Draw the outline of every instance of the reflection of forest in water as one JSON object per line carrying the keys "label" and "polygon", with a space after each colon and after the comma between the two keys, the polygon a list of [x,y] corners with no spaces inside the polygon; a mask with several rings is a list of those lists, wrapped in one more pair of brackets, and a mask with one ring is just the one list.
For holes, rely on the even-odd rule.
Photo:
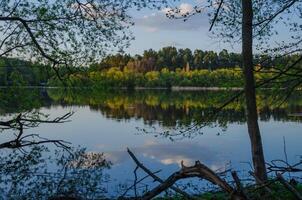
{"label": "reflection of forest in water", "polygon": [[[35,109],[77,106],[75,107],[87,106],[98,115],[102,114],[106,118],[114,119],[115,121],[134,119],[140,119],[147,124],[153,124],[158,122],[165,126],[174,127],[177,123],[186,126],[198,121],[205,119],[213,113],[230,98],[234,95],[237,91],[188,91],[174,92],[166,90],[151,90],[129,91],[125,90],[101,91],[90,89],[25,89],[8,88],[0,90],[0,115],[30,111]],[[6,186],[0,186],[1,194],[10,197],[27,197],[31,199],[44,199],[59,194],[67,195],[72,194],[93,198],[101,198],[108,195],[116,194],[114,190],[122,184],[126,184],[122,178],[118,179],[118,183],[113,181],[119,174],[115,175],[113,171],[106,171],[108,167],[116,167],[129,168],[127,161],[128,156],[126,151],[118,149],[103,153],[87,152],[83,149],[71,148],[66,150],[49,143],[41,146],[35,145],[26,147],[27,154],[14,150],[7,149],[0,154],[1,161],[0,166],[1,181],[10,184]],[[201,160],[215,169],[224,166],[230,157],[235,162],[246,157],[244,145],[245,140],[239,140],[231,143],[225,138],[220,138],[226,148],[213,148],[211,141],[219,139],[207,136],[201,139],[210,145],[208,146],[199,141],[194,142],[164,143],[152,140],[145,144],[143,139],[139,145],[132,144],[133,137],[129,137],[131,142],[122,141],[131,145],[131,149],[144,155],[142,161],[157,166],[165,165],[168,171],[183,161],[187,165],[192,164],[196,160]],[[293,117],[288,114],[296,114],[302,111],[302,93],[297,92],[280,107],[279,103],[285,96],[280,91],[276,93],[271,91],[259,91],[258,100],[259,116],[261,120],[266,121],[272,119],[276,121],[299,121],[300,117]],[[242,98],[227,105],[216,118],[210,119],[214,122],[218,121],[222,126],[232,122],[245,124],[245,109]],[[104,142],[110,141],[105,134],[92,139]],[[78,140],[76,132],[74,138],[86,147],[87,143],[83,142],[81,136]],[[33,129],[24,129],[26,134],[31,134]],[[243,152],[235,155],[227,153],[230,152]],[[219,150],[228,152],[222,155]],[[279,136],[269,137],[273,140]],[[24,190],[25,184],[30,185]],[[41,132],[43,139],[45,133]],[[8,138],[3,134],[4,140]],[[54,134],[50,139],[56,138]],[[75,131],[77,126],[72,126]],[[230,138],[236,138],[233,134]],[[73,143],[67,144],[73,147]],[[85,137],[91,136],[86,133]],[[269,148],[268,152],[273,151]],[[129,178],[124,176],[125,180]],[[114,146],[115,144],[107,143]]]}
{"label": "reflection of forest in water", "polygon": [[[122,90],[104,91],[88,89],[83,90],[77,89],[70,89],[66,90],[62,89],[8,89],[2,89],[0,94],[1,98],[0,112],[3,114],[8,113],[15,113],[27,111],[35,108],[48,107],[57,105],[68,106],[74,105],[81,106],[89,106],[91,109],[102,113],[105,117],[118,120],[137,119],[143,119],[146,124],[151,124],[158,122],[165,126],[186,125],[205,119],[213,113],[225,102],[237,92],[233,91],[181,91],[175,92],[164,90],[150,90],[130,91]],[[293,96],[280,106],[279,103],[284,97],[280,91],[276,92],[270,91],[260,91],[258,95],[258,102],[259,116],[262,121],[267,121],[271,119],[278,121],[296,121],[301,118],[288,115],[298,113],[302,110],[302,92],[296,92]],[[211,120],[223,124],[230,122],[237,122],[241,123],[245,122],[245,111],[243,99],[238,99],[225,107],[216,118]]]}

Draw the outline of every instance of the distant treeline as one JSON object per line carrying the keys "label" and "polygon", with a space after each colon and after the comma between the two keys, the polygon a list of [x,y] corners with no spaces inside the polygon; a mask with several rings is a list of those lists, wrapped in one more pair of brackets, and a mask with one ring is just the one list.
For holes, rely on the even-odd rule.
{"label": "distant treeline", "polygon": [[[243,80],[241,66],[241,55],[236,53],[229,53],[226,49],[219,52],[196,50],[193,52],[189,49],[177,49],[174,47],[166,47],[158,51],[150,50],[145,51],[142,55],[138,55],[134,56],[118,54],[108,56],[99,63],[91,65],[89,68],[83,70],[83,68],[76,72],[68,75],[68,80],[64,86],[82,86],[103,88],[118,87],[125,87],[129,88],[138,87],[161,87],[182,86],[215,87],[242,87],[244,82]],[[273,67],[282,68],[292,61],[296,60],[297,55],[280,56],[271,57],[267,55],[258,55],[254,57],[255,69],[262,68],[261,72],[255,72],[256,80],[270,78],[274,73]],[[49,85],[57,85],[62,86],[62,83],[55,77],[49,81]]]}
{"label": "distant treeline", "polygon": [[0,86],[7,86],[34,85],[36,86],[41,85],[46,85],[48,81],[54,74],[52,71],[50,66],[43,65],[38,63],[34,63],[14,58],[0,58]]}
{"label": "distant treeline", "polygon": [[[237,53],[229,52],[225,49],[219,52],[209,51],[204,51],[197,48],[193,53],[189,48],[183,49],[178,49],[174,47],[165,47],[157,51],[151,49],[147,50],[141,55],[130,56],[129,54],[122,54],[110,55],[105,58],[100,62],[95,64],[90,67],[90,70],[95,71],[116,67],[122,70],[125,68],[139,72],[158,71],[164,68],[166,68],[171,71],[174,71],[178,68],[186,68],[191,70],[198,69],[198,70],[202,69],[213,70],[223,68],[230,68],[241,67],[242,60],[241,58],[241,54]],[[272,57],[268,55],[262,55],[258,54],[260,55],[255,55],[254,60],[255,65],[260,65],[267,68],[274,66],[284,66],[287,62],[293,58],[291,56],[279,57]]]}
{"label": "distant treeline", "polygon": [[[189,49],[177,49],[174,47],[166,47],[157,51],[151,50],[147,50],[141,55],[130,56],[129,54],[123,54],[109,55],[99,62],[85,67],[70,66],[67,68],[62,66],[59,70],[59,78],[50,66],[30,62],[12,58],[0,58],[0,86],[13,86],[27,85],[42,86],[46,85],[53,86],[80,86],[107,88],[110,87],[125,87],[132,88],[137,86],[146,87],[196,86],[203,87],[241,87],[243,84],[241,65],[241,55],[237,53],[230,53],[225,49],[220,52],[196,50],[193,52]],[[264,74],[256,73],[256,79],[261,78],[268,78],[272,75],[270,72],[273,67],[281,68],[296,60],[297,55],[280,56],[271,57],[267,55],[256,55],[254,61],[256,68],[260,67],[265,70],[268,69]]]}

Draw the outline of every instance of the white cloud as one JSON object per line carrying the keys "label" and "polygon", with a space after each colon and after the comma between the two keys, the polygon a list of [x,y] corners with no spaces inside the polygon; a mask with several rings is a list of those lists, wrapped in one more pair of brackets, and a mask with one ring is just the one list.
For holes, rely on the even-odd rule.
{"label": "white cloud", "polygon": [[147,27],[144,29],[148,32],[154,32],[158,31],[158,28],[156,27]]}
{"label": "white cloud", "polygon": [[180,14],[184,14],[189,13],[193,11],[193,6],[191,4],[185,3],[183,3],[179,6],[180,10]]}
{"label": "white cloud", "polygon": [[170,12],[171,10],[171,8],[164,8],[163,10],[162,8],[162,12],[165,14]]}
{"label": "white cloud", "polygon": [[182,43],[174,41],[164,41],[166,42],[161,42],[161,46],[167,46],[180,47],[184,46]]}
{"label": "white cloud", "polygon": [[[201,15],[203,14],[193,16],[191,17],[186,21],[185,21],[181,19],[169,19],[165,14],[172,10],[170,8],[166,8],[156,13],[153,13],[150,15],[139,18],[137,18],[134,20],[137,27],[141,27],[145,29],[145,31],[150,32],[154,32],[163,30],[180,31],[197,31],[203,28],[208,28],[208,19],[206,15]],[[189,12],[192,12],[194,8],[191,4],[185,3],[183,3],[179,6],[180,10],[180,14],[185,14]]]}
{"label": "white cloud", "polygon": [[[138,155],[141,155],[148,159],[151,159],[165,165],[175,164],[180,166],[181,162],[183,162],[183,164],[188,166],[194,164],[196,160],[200,160],[203,163],[209,164],[213,169],[217,169],[223,166],[227,162],[218,156],[219,155],[208,148],[196,143],[181,142],[176,145],[155,143],[155,141],[149,141],[143,146],[134,148],[130,148]],[[121,164],[130,158],[125,151],[116,151],[110,152],[105,153],[105,157],[115,165]],[[194,149],[194,151],[191,150]]]}

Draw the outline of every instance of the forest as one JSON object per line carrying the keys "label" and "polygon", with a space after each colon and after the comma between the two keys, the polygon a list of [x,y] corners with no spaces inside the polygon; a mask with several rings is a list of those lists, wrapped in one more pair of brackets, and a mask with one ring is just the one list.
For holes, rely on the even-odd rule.
{"label": "forest", "polygon": [[13,86],[11,85],[18,86],[44,86],[48,83],[47,82],[54,74],[52,71],[50,66],[44,65],[40,63],[35,63],[15,58],[2,58],[4,57],[0,58],[0,86]]}
{"label": "forest", "polygon": [[[107,56],[99,62],[85,67],[68,66],[60,68],[57,75],[51,66],[33,63],[16,59],[2,58],[0,65],[1,74],[0,85],[4,86],[8,85],[29,86],[45,86],[76,87],[115,88],[154,87],[171,88],[172,86],[197,87],[242,87],[244,83],[243,78],[241,62],[241,55],[238,53],[230,53],[225,49],[218,53],[211,51],[203,51],[198,49],[193,52],[189,49],[178,49],[174,47],[164,47],[158,51],[150,50],[144,51],[143,55],[116,54]],[[270,79],[276,72],[273,68],[277,68],[281,69],[284,65],[295,61],[299,55],[292,54],[287,56],[269,55],[255,55],[254,60],[255,66],[255,76],[256,80]]]}

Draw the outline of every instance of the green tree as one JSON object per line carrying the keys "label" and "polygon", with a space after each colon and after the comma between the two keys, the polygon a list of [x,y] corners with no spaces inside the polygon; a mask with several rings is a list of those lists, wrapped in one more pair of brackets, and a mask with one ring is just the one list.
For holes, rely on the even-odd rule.
{"label": "green tree", "polygon": [[205,68],[204,63],[204,58],[205,54],[202,50],[196,49],[194,52],[194,58],[193,62],[194,68],[199,69],[203,69]]}
{"label": "green tree", "polygon": [[28,58],[34,58],[46,62],[50,62],[57,67],[60,65],[69,66],[78,66],[93,63],[101,58],[110,51],[122,51],[124,47],[129,45],[129,43],[133,38],[128,28],[133,24],[131,17],[125,11],[135,8],[140,9],[143,7],[159,7],[148,0],[142,0],[138,1],[132,0],[121,1],[107,0],[93,0],[86,2],[75,0],[55,0],[51,1],[47,0],[5,0],[0,2],[0,31],[3,37],[0,38],[0,57],[4,56],[15,55]]}
{"label": "green tree", "polygon": [[220,51],[218,55],[219,59],[219,66],[222,67],[235,67],[230,64],[230,59],[228,51],[225,49],[224,48],[221,52]]}
{"label": "green tree", "polygon": [[186,48],[187,49],[179,49],[178,52],[178,58],[180,66],[179,67],[185,68],[187,65],[188,64],[191,66],[193,63],[193,58],[192,51],[190,49]]}
{"label": "green tree", "polygon": [[9,80],[10,78],[11,83],[9,84],[12,86],[23,86],[27,85],[27,84],[22,75],[19,71],[13,71],[10,75]]}
{"label": "green tree", "polygon": [[[293,52],[301,52],[302,25],[300,20],[301,16],[302,4],[301,0],[277,1],[271,0],[267,1],[253,0],[234,1],[228,0],[221,0],[219,1],[209,0],[207,5],[195,6],[193,11],[189,13],[183,14],[179,12],[179,8],[173,9],[167,15],[172,18],[178,18],[180,17],[187,18],[201,12],[206,8],[211,18],[210,32],[212,30],[215,35],[227,42],[238,42],[239,37],[242,45],[242,65],[244,70],[245,90],[244,89],[247,111],[247,118],[248,132],[250,137],[253,162],[257,179],[261,181],[266,181],[267,177],[261,137],[258,121],[258,116],[256,102],[256,88],[264,85],[283,76],[288,71],[294,68],[298,63],[302,61],[302,56],[287,66],[285,71],[281,69],[276,69],[280,71],[274,78],[266,80],[261,83],[255,84],[254,69],[254,59],[253,48],[255,47],[259,50],[272,53],[288,51],[285,54]],[[288,31],[291,32],[291,38],[276,47],[272,47],[271,42],[271,37],[277,33],[275,25],[279,21],[287,25]],[[209,54],[206,60],[212,65],[215,55]],[[295,83],[291,89],[301,85],[301,80],[299,81],[293,81],[290,83]],[[291,20],[287,20],[291,12]],[[297,13],[293,14],[295,10]]]}
{"label": "green tree", "polygon": [[156,64],[159,66],[166,67],[170,70],[175,70],[176,66],[179,65],[178,58],[178,52],[176,48],[174,47],[164,47],[158,51],[158,59]]}
{"label": "green tree", "polygon": [[206,51],[205,53],[204,60],[205,66],[206,66],[208,70],[213,70],[217,67],[218,61],[218,57],[216,52],[212,51]]}

